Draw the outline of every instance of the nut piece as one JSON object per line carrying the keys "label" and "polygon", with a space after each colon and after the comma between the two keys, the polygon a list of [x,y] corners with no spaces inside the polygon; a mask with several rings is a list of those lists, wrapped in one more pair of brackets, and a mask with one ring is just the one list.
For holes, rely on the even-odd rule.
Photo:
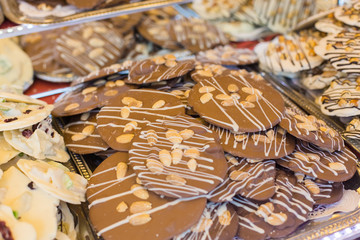
{"label": "nut piece", "polygon": [[306,153],[307,156],[310,160],[315,161],[320,161],[320,156],[316,154],[312,153]]}
{"label": "nut piece", "polygon": [[241,142],[248,138],[248,135],[246,134],[239,134],[234,136],[235,140],[235,141],[240,142]]}
{"label": "nut piece", "polygon": [[234,93],[239,91],[239,89],[237,85],[233,84],[229,84],[228,86],[228,90],[230,93]]}
{"label": "nut piece", "polygon": [[156,131],[151,129],[152,130],[148,130],[147,133],[146,138],[147,136],[147,142],[148,142],[150,146],[154,146],[157,142],[158,135],[157,137]]}
{"label": "nut piece", "polygon": [[144,212],[149,210],[152,209],[152,203],[151,203],[147,201],[135,201],[137,202],[133,202],[130,207],[130,213],[134,214],[137,213]]}
{"label": "nut piece", "polygon": [[257,215],[264,218],[264,219],[268,218],[266,217],[272,214],[271,213],[274,211],[274,207],[273,203],[269,202],[266,203],[261,205],[260,205],[256,212],[254,213]]}
{"label": "nut piece", "polygon": [[183,139],[179,132],[175,130],[171,129],[167,131],[165,135],[167,139],[171,142],[175,144],[177,144],[181,143]]}
{"label": "nut piece", "polygon": [[134,226],[142,225],[148,223],[151,219],[151,218],[149,214],[142,214],[140,215],[130,216],[129,223]]}
{"label": "nut piece", "polygon": [[130,108],[128,107],[123,107],[121,110],[121,117],[126,119],[127,118],[129,117],[130,113]]}
{"label": "nut piece", "polygon": [[125,85],[125,82],[122,80],[116,80],[115,83],[116,86],[120,87]]}
{"label": "nut piece", "polygon": [[258,142],[267,143],[271,143],[271,141],[267,136],[260,134],[253,134],[251,137],[255,143],[256,145]]}
{"label": "nut piece", "polygon": [[235,105],[234,100],[232,99],[227,99],[229,100],[225,100],[221,102],[221,105],[224,106],[231,106]]}
{"label": "nut piece", "polygon": [[200,156],[199,150],[196,148],[188,148],[190,149],[186,149],[184,153],[184,156],[191,158],[195,158],[194,159]]}
{"label": "nut piece", "polygon": [[304,182],[305,187],[313,194],[318,194],[320,193],[320,189],[318,185],[311,180],[309,179],[305,179]]}
{"label": "nut piece", "polygon": [[235,170],[230,173],[229,178],[234,181],[241,181],[249,177],[251,175],[247,172],[246,172],[239,170]]}
{"label": "nut piece", "polygon": [[131,97],[124,97],[122,100],[122,102],[124,105],[128,105],[132,102],[137,101],[135,98]]}
{"label": "nut piece", "polygon": [[293,117],[296,119],[302,122],[308,122],[309,121],[307,117],[302,115],[297,114]]}
{"label": "nut piece", "polygon": [[238,160],[233,156],[229,154],[226,154],[225,156],[228,161],[233,165],[235,165],[235,166],[239,164]]}
{"label": "nut piece", "polygon": [[172,161],[170,152],[167,150],[164,149],[160,151],[159,154],[159,158],[161,162],[162,163],[166,166],[168,167],[171,166],[171,161]]}
{"label": "nut piece", "polygon": [[165,101],[163,100],[159,100],[153,104],[152,109],[158,109],[164,106],[165,105]]}
{"label": "nut piece", "polygon": [[298,159],[302,161],[309,162],[309,158],[307,154],[302,152],[297,151],[293,153],[293,156]]}
{"label": "nut piece", "polygon": [[123,134],[119,136],[116,139],[117,142],[122,144],[129,143],[131,142],[134,136],[134,134]]}
{"label": "nut piece", "polygon": [[182,186],[186,184],[186,180],[183,178],[175,174],[171,174],[166,177],[166,181],[167,181],[171,184],[178,186]]}
{"label": "nut piece", "polygon": [[125,177],[127,172],[128,167],[126,163],[125,162],[121,162],[117,164],[116,171],[116,175],[117,179],[121,179]]}
{"label": "nut piece", "polygon": [[215,88],[210,86],[203,86],[199,88],[199,93],[209,93],[215,91]]}
{"label": "nut piece", "polygon": [[81,133],[76,134],[72,135],[72,138],[71,136],[72,141],[80,141],[86,138],[87,136]]}
{"label": "nut piece", "polygon": [[161,56],[156,56],[158,57],[155,57],[151,60],[154,61],[156,65],[161,65],[165,63],[165,59]]}
{"label": "nut piece", "polygon": [[183,140],[187,140],[191,138],[194,134],[194,131],[190,129],[187,129],[180,131],[180,134],[183,139]]}
{"label": "nut piece", "polygon": [[163,172],[164,167],[162,163],[156,160],[151,159],[147,159],[146,161],[146,165],[147,167],[152,173],[159,174],[162,172]]}
{"label": "nut piece", "polygon": [[128,123],[124,126],[124,132],[127,133],[125,132],[130,132],[134,130],[138,125],[136,121],[132,121]]}
{"label": "nut piece", "polygon": [[84,127],[82,131],[82,134],[86,136],[90,136],[95,130],[95,126],[93,125],[89,125],[85,127]]}
{"label": "nut piece", "polygon": [[219,94],[215,96],[216,99],[221,100],[232,100],[232,97],[226,94]]}
{"label": "nut piece", "polygon": [[119,213],[125,212],[128,208],[127,204],[123,201],[116,207],[117,212],[121,212]]}
{"label": "nut piece", "polygon": [[85,95],[93,92],[97,90],[97,87],[88,87],[82,90],[82,95]]}
{"label": "nut piece", "polygon": [[252,95],[248,95],[245,100],[252,103],[253,102],[255,102],[259,100],[259,96],[255,94],[250,94]]}
{"label": "nut piece", "polygon": [[304,179],[305,175],[304,174],[299,172],[295,172],[294,174],[297,179],[297,182],[302,183]]}
{"label": "nut piece", "polygon": [[85,112],[87,113],[83,113],[80,118],[82,121],[87,121],[88,120],[90,116],[90,112]]}
{"label": "nut piece", "polygon": [[175,166],[177,164],[181,161],[183,154],[183,153],[181,149],[174,149],[171,153],[172,162]]}
{"label": "nut piece", "polygon": [[218,218],[219,223],[224,226],[226,226],[230,225],[232,217],[231,218],[231,214],[229,210],[227,210],[223,212]]}
{"label": "nut piece", "polygon": [[80,105],[77,103],[72,103],[68,105],[67,105],[64,110],[65,112],[70,111],[79,107]]}
{"label": "nut piece", "polygon": [[103,94],[106,96],[114,96],[119,92],[116,90],[108,90]]}
{"label": "nut piece", "polygon": [[249,87],[242,87],[242,88],[241,90],[246,93],[249,94],[254,94],[260,96],[262,96],[262,92],[259,90],[255,88]]}
{"label": "nut piece", "polygon": [[100,56],[104,53],[104,49],[102,48],[96,48],[91,51],[90,52],[88,55],[89,58],[94,59]]}
{"label": "nut piece", "polygon": [[106,43],[102,40],[98,38],[91,38],[89,41],[90,46],[95,47],[103,47],[105,44]]}
{"label": "nut piece", "polygon": [[305,123],[297,123],[296,126],[297,127],[300,129],[304,129],[311,132],[312,131],[316,131],[318,130],[317,126],[312,124],[313,123],[307,122]]}
{"label": "nut piece", "polygon": [[205,104],[206,103],[210,101],[212,99],[213,95],[214,94],[208,93],[204,93],[206,94],[203,94],[200,98],[201,103]]}
{"label": "nut piece", "polygon": [[133,184],[131,187],[131,191],[133,191],[133,194],[137,197],[141,199],[145,200],[149,198],[149,196],[148,192],[145,188],[138,184]]}
{"label": "nut piece", "polygon": [[191,227],[191,231],[197,233],[203,232],[207,230],[212,226],[213,222],[210,218],[202,217],[199,222],[195,226]]}
{"label": "nut piece", "polygon": [[270,224],[270,225],[277,226],[282,225],[287,219],[287,215],[281,212],[279,213],[274,213],[269,216],[266,220],[266,222]]}
{"label": "nut piece", "polygon": [[187,165],[190,170],[190,171],[195,172],[197,167],[197,161],[194,159],[190,159],[187,164]]}
{"label": "nut piece", "polygon": [[336,171],[346,171],[346,169],[345,165],[339,162],[331,162],[330,164],[329,162],[329,167],[332,169]]}
{"label": "nut piece", "polygon": [[175,67],[177,64],[178,63],[174,60],[166,60],[165,65],[167,67],[172,68],[170,67]]}
{"label": "nut piece", "polygon": [[252,103],[247,101],[241,101],[240,104],[242,107],[247,108],[253,108],[256,106]]}

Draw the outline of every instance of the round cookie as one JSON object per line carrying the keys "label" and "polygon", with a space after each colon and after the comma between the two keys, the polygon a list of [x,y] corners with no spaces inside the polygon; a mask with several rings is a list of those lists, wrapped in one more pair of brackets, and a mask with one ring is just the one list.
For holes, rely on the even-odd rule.
{"label": "round cookie", "polygon": [[318,146],[331,152],[336,151],[340,151],[344,149],[345,145],[343,140],[340,134],[330,127],[323,121],[311,115],[307,115],[304,113],[296,109],[286,108],[284,116],[279,125],[286,130],[290,134],[302,140],[310,142]]}
{"label": "round cookie", "polygon": [[177,198],[198,196],[206,194],[222,182],[225,176],[227,167],[226,161],[220,144],[216,141],[214,133],[205,126],[199,123],[193,118],[186,116],[178,116],[174,119],[170,120],[159,121],[143,128],[135,137],[129,153],[130,164],[143,184],[151,191],[161,195]]}
{"label": "round cookie", "polygon": [[132,140],[136,133],[149,123],[164,118],[173,119],[177,115],[185,113],[185,108],[181,101],[172,94],[155,90],[147,89],[142,89],[136,90],[132,89],[120,95],[107,105],[101,109],[97,117],[97,128],[104,141],[113,149],[121,151],[127,151],[130,149]]}
{"label": "round cookie", "polygon": [[210,129],[214,130],[218,135],[220,139],[220,142],[225,151],[230,153],[236,156],[254,159],[274,159],[283,157],[288,155],[294,151],[295,147],[295,139],[290,135],[286,131],[280,127],[276,126],[273,128],[269,129],[264,132],[235,134],[228,130],[212,125],[210,125]]}
{"label": "round cookie", "polygon": [[226,157],[228,161],[228,165],[227,174],[225,180],[221,183],[213,190],[208,195],[208,199],[214,202],[219,202],[230,201],[237,194],[247,198],[261,201],[266,200],[273,196],[275,192],[275,162],[272,160],[267,160],[255,162],[252,162],[246,159],[237,159],[228,153]]}
{"label": "round cookie", "polygon": [[87,154],[94,153],[102,151],[106,151],[108,149],[108,145],[103,141],[96,128],[97,124],[96,118],[98,111],[92,111],[74,117],[64,128],[64,139],[66,147],[71,151],[80,154]]}
{"label": "round cookie", "polygon": [[206,205],[206,199],[202,197],[175,199],[165,197],[161,197],[140,185],[135,173],[128,164],[128,154],[124,152],[117,152],[102,162],[97,168],[90,179],[86,194],[89,205],[89,212],[90,220],[96,231],[99,236],[106,240],[113,239],[119,239],[119,236],[126,236],[127,239],[140,240],[146,239],[153,240],[162,240],[169,239],[187,230],[199,220]]}
{"label": "round cookie", "polygon": [[345,181],[349,179],[355,174],[356,170],[357,159],[355,155],[346,147],[345,147],[343,151],[336,151],[331,153],[327,151],[322,150],[315,146],[310,143],[300,140],[298,140],[295,150],[293,153],[283,158],[275,159],[278,164],[295,172],[299,172],[311,177],[317,178],[328,181],[337,182],[341,182]]}
{"label": "round cookie", "polygon": [[276,185],[277,189],[275,194],[269,201],[260,203],[249,200],[239,196],[234,197],[232,203],[235,207],[236,205],[239,218],[239,222],[238,237],[245,240],[276,238],[284,237],[296,230],[298,226],[307,221],[307,215],[312,209],[314,201],[309,192],[305,187],[296,181],[296,177],[291,173],[280,170],[278,170],[276,174]]}
{"label": "round cookie", "polygon": [[205,20],[197,18],[178,18],[170,21],[168,28],[169,34],[171,39],[179,43],[192,52],[197,52],[209,49],[219,45],[224,45],[228,43],[228,40],[222,32],[209,22]]}
{"label": "round cookie", "polygon": [[256,55],[252,50],[245,48],[242,49],[238,48],[234,48],[229,45],[224,46],[219,46],[213,49],[208,50],[199,52],[196,56],[196,60],[200,62],[205,63],[224,65],[246,65],[255,63],[259,60]]}
{"label": "round cookie", "polygon": [[189,95],[188,102],[200,116],[210,123],[223,128],[228,129],[235,133],[248,132],[254,132],[263,131],[276,125],[280,120],[285,109],[284,101],[279,93],[265,82],[253,80],[249,75],[242,76],[239,72],[232,72],[232,74],[225,76],[213,77],[209,79],[205,79],[195,85]]}
{"label": "round cookie", "polygon": [[183,233],[179,235],[174,237],[173,240],[182,240],[205,239],[212,239],[231,240],[235,237],[238,227],[238,219],[237,214],[233,208],[230,203],[213,203],[209,202],[206,207],[199,221],[199,222]]}
{"label": "round cookie", "polygon": [[311,70],[302,72],[301,77],[301,82],[306,88],[311,90],[322,89],[330,85],[331,81],[335,80],[345,75],[341,72],[337,72],[328,62],[328,64],[312,69]]}
{"label": "round cookie", "polygon": [[353,26],[360,27],[359,19],[360,13],[360,4],[356,1],[350,1],[349,3],[344,5],[344,6],[336,8],[334,14],[335,18],[340,21],[348,25]]}
{"label": "round cookie", "polygon": [[57,117],[77,115],[105,105],[112,99],[117,97],[121,93],[126,92],[130,89],[135,87],[130,85],[125,84],[120,75],[118,80],[114,79],[113,81],[107,81],[103,79],[93,82],[88,82],[81,85],[75,86],[72,90],[65,94],[54,104],[54,109],[52,112],[53,115]]}
{"label": "round cookie", "polygon": [[74,26],[68,29],[56,39],[55,51],[56,53],[56,60],[70,68],[75,73],[81,77],[101,68],[114,64],[122,55],[125,47],[122,35],[118,33],[111,23],[107,22],[91,22]]}
{"label": "round cookie", "polygon": [[143,84],[168,80],[175,78],[180,77],[186,74],[191,71],[194,67],[194,61],[192,60],[177,61],[175,55],[167,54],[169,55],[160,56],[150,59],[143,60],[136,63],[131,66],[128,79],[126,81],[127,83],[136,84]]}
{"label": "round cookie", "polygon": [[124,35],[132,31],[133,28],[135,28],[135,26],[139,24],[142,19],[143,15],[143,13],[139,12],[141,13],[134,13],[127,15],[122,15],[110,18],[109,20],[110,20],[120,33]]}

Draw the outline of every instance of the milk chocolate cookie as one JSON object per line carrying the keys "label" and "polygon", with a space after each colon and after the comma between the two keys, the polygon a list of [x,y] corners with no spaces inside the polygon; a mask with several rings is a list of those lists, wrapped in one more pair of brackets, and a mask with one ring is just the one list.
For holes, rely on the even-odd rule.
{"label": "milk chocolate cookie", "polygon": [[112,81],[100,80],[93,82],[88,82],[77,86],[67,93],[60,99],[54,104],[54,109],[52,113],[55,116],[70,116],[80,114],[105,105],[113,98],[114,98],[121,93],[126,92],[134,86],[126,85],[123,80],[119,79]]}
{"label": "milk chocolate cookie", "polygon": [[235,197],[231,203],[236,206],[239,217],[239,222],[238,237],[245,240],[249,239],[253,240],[258,239],[276,238],[283,237],[295,231],[298,226],[307,221],[307,215],[312,209],[314,201],[306,187],[299,183],[297,183],[295,176],[291,173],[280,170],[278,170],[276,176],[276,185],[277,189],[275,194],[269,201],[260,203],[248,200],[239,196]]}
{"label": "milk chocolate cookie", "polygon": [[157,120],[158,119],[168,118],[172,119],[179,114],[185,114],[185,109],[180,100],[170,93],[147,89],[134,90],[134,89],[120,95],[109,104],[101,109],[97,118],[98,130],[104,141],[112,148],[121,151],[128,151],[135,133],[136,133],[149,123]]}
{"label": "milk chocolate cookie", "polygon": [[238,159],[229,154],[226,154],[226,158],[228,162],[228,167],[225,180],[221,183],[212,191],[208,195],[209,199],[214,202],[219,202],[230,201],[237,194],[238,194],[244,197],[256,200],[266,200],[273,196],[275,192],[275,162],[272,160],[268,160],[253,162],[249,159]]}
{"label": "milk chocolate cookie", "polygon": [[98,111],[94,110],[93,111],[84,113],[80,115],[74,117],[64,128],[64,139],[66,147],[71,151],[80,154],[87,154],[94,153],[107,150],[109,146],[103,141],[96,128],[97,124],[96,118]]}
{"label": "milk chocolate cookie", "polygon": [[285,109],[284,102],[280,94],[273,88],[262,81],[254,81],[250,76],[234,75],[232,74],[227,76],[221,76],[209,79],[205,79],[195,85],[188,98],[189,103],[198,114],[207,121],[215,125],[232,131],[237,133],[246,132],[254,132],[263,131],[276,125],[280,120]]}
{"label": "milk chocolate cookie", "polygon": [[168,80],[175,78],[180,77],[186,74],[191,71],[194,67],[194,61],[190,60],[178,61],[174,55],[168,54],[169,55],[160,56],[150,59],[143,60],[136,63],[131,66],[129,74],[129,77],[126,82],[133,84],[143,84]]}
{"label": "milk chocolate cookie", "polygon": [[347,147],[342,151],[336,151],[332,153],[320,149],[314,145],[310,143],[303,141],[299,140],[297,144],[294,152],[288,156],[275,160],[278,164],[291,170],[295,172],[299,172],[311,177],[317,178],[328,181],[337,182],[341,182],[345,181],[349,179],[353,176],[356,171],[357,158]]}
{"label": "milk chocolate cookie", "polygon": [[253,133],[249,133],[235,134],[228,130],[212,125],[211,124],[210,129],[214,130],[220,137],[220,142],[226,152],[228,152],[236,156],[241,157],[256,159],[274,159],[283,157],[288,155],[294,151],[295,147],[295,139],[290,135],[282,128],[277,126],[273,128],[267,130],[263,132]]}
{"label": "milk chocolate cookie", "polygon": [[133,14],[126,15],[122,15],[114,17],[113,17],[109,19],[121,34],[126,34],[130,32],[138,25],[141,20],[143,16],[143,13],[131,13]]}
{"label": "milk chocolate cookie", "polygon": [[286,108],[284,116],[279,125],[286,130],[292,135],[302,140],[310,142],[318,146],[331,152],[335,151],[339,151],[343,150],[345,146],[340,134],[330,127],[323,121],[319,119],[312,115],[308,115],[296,109]]}
{"label": "milk chocolate cookie", "polygon": [[220,144],[216,141],[214,133],[204,125],[197,123],[195,119],[187,116],[177,116],[176,119],[160,121],[143,128],[138,135],[134,137],[133,143],[129,152],[130,165],[131,165],[144,186],[158,194],[176,198],[196,196],[206,194],[223,181],[226,173],[227,164]]}
{"label": "milk chocolate cookie", "polygon": [[88,75],[91,72],[110,65],[113,64],[122,56],[124,48],[124,42],[120,33],[118,33],[111,23],[105,22],[90,22],[83,24],[77,25],[68,29],[56,39],[56,44],[55,48],[57,61],[71,68],[73,72],[80,76]]}
{"label": "milk chocolate cookie", "polygon": [[197,60],[203,63],[207,63],[223,65],[246,65],[255,63],[259,60],[256,55],[252,50],[244,48],[245,49],[236,49],[229,45],[224,46],[219,46],[213,49],[208,50],[199,52],[196,56],[196,60]]}
{"label": "milk chocolate cookie", "polygon": [[124,152],[118,152],[102,162],[97,168],[90,179],[86,194],[89,205],[89,212],[90,220],[98,235],[106,240],[113,239],[119,239],[119,236],[126,236],[126,238],[137,240],[150,239],[165,240],[182,233],[198,222],[206,205],[206,199],[202,197],[175,199],[165,197],[161,197],[143,187],[138,181],[135,173],[127,163],[128,159],[128,154]]}
{"label": "milk chocolate cookie", "polygon": [[211,239],[232,240],[237,233],[238,225],[238,218],[236,213],[233,207],[230,203],[213,203],[209,202],[206,207],[198,223],[197,223],[189,229],[183,233],[179,235],[174,237],[173,240],[179,240],[202,239]]}
{"label": "milk chocolate cookie", "polygon": [[183,18],[172,20],[169,24],[169,30],[170,38],[184,46],[187,49],[193,52],[197,52],[207,50],[219,45],[224,45],[228,43],[228,39],[226,39],[225,35],[215,26],[205,20],[196,18],[191,18],[189,19]]}

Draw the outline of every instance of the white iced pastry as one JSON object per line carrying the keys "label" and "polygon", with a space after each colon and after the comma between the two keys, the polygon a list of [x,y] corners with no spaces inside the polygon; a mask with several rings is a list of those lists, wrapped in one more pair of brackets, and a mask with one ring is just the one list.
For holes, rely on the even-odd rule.
{"label": "white iced pastry", "polygon": [[53,8],[50,7],[41,9],[28,3],[24,1],[19,1],[19,10],[25,15],[34,18],[43,18],[51,16],[58,17],[65,17],[79,12],[81,11],[77,8],[71,5],[64,6],[58,5]]}
{"label": "white iced pastry", "polygon": [[236,12],[242,5],[246,3],[246,0],[194,0],[192,4],[192,8],[199,14],[201,18],[209,20],[228,18],[230,17],[232,13]]}

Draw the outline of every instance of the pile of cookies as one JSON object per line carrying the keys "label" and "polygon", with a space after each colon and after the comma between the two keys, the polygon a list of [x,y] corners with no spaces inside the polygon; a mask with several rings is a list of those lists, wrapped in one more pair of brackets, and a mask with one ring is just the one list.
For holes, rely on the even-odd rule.
{"label": "pile of cookies", "polygon": [[85,201],[85,195],[87,180],[78,174],[72,172],[62,164],[68,161],[70,157],[66,151],[63,137],[53,129],[50,116],[53,106],[39,100],[33,99],[24,95],[17,95],[5,92],[0,92],[1,103],[0,110],[0,139],[1,143],[0,152],[0,189],[1,193],[0,202],[0,213],[2,233],[7,232],[1,236],[8,239],[76,239],[78,223],[66,204],[79,204]]}
{"label": "pile of cookies", "polygon": [[[65,117],[64,139],[67,147],[75,153],[84,154],[94,153],[107,157],[96,169],[89,181],[86,194],[89,205],[90,220],[98,235],[106,239],[115,239],[122,235],[135,239],[196,239],[206,237],[218,239],[232,239],[236,236],[245,239],[265,239],[271,237],[284,237],[293,232],[306,221],[315,204],[329,204],[339,201],[343,194],[343,182],[355,175],[357,158],[345,145],[340,135],[321,120],[285,106],[282,96],[257,73],[236,69],[227,69],[224,65],[238,66],[255,63],[257,59],[252,51],[224,46],[198,53],[195,60],[180,60],[170,54],[102,69],[78,80],[73,90],[60,98],[52,112],[54,116]],[[126,68],[130,71],[127,76],[121,71]]]}

